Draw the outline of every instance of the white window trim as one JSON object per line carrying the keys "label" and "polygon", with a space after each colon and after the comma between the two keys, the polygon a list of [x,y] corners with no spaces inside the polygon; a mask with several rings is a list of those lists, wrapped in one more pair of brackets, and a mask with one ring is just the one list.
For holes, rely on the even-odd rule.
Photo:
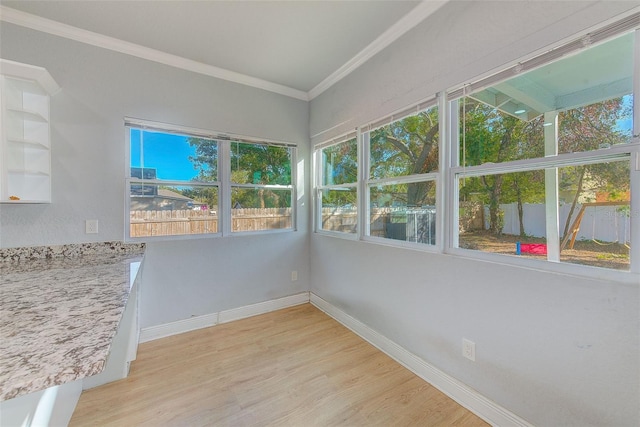
{"label": "white window trim", "polygon": [[[314,170],[313,177],[314,181],[313,188],[314,188],[313,207],[314,216],[313,227],[314,232],[318,234],[350,240],[359,240],[361,227],[361,198],[360,180],[359,176],[360,172],[361,154],[359,131],[354,131],[316,145],[313,151],[313,160]],[[339,190],[346,188],[356,188],[357,219],[356,232],[350,233],[333,230],[329,230],[321,228],[322,218],[322,190]],[[358,177],[356,181],[342,184],[323,185],[323,169],[321,153],[323,149],[344,143],[355,138],[356,140],[358,161]]]}
{"label": "white window trim", "polygon": [[[360,235],[360,240],[395,247],[399,247],[438,253],[442,252],[443,241],[440,229],[443,225],[443,220],[439,212],[442,194],[441,184],[442,180],[442,158],[443,152],[442,123],[443,119],[440,113],[441,95],[439,94],[408,108],[407,108],[358,129],[362,158],[359,162],[361,169],[360,176],[362,200],[359,204],[361,213],[359,220],[362,225]],[[370,133],[380,128],[434,107],[438,109],[439,136],[438,140],[439,158],[439,170],[435,172],[370,179]],[[436,186],[436,232],[435,245],[399,240],[375,236],[371,236],[370,223],[371,208],[370,203],[370,191],[371,187],[379,185],[408,184],[419,182],[434,182]]]}
{"label": "white window trim", "polygon": [[451,171],[454,175],[462,177],[473,177],[506,173],[522,172],[541,169],[577,166],[628,159],[633,152],[637,152],[640,148],[640,144],[634,143],[618,145],[609,149],[603,149],[577,153],[561,154],[551,157],[545,157],[479,165],[475,166],[461,166],[451,167]]}

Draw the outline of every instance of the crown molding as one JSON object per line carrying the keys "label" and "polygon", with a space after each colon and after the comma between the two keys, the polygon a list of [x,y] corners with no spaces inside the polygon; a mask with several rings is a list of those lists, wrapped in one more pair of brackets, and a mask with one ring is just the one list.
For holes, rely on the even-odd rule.
{"label": "crown molding", "polygon": [[256,88],[305,101],[310,100],[306,92],[268,81],[189,59],[146,47],[65,24],[0,5],[0,21],[6,22],[65,38],[102,48],[133,56],[193,72]]}
{"label": "crown molding", "polygon": [[440,8],[450,0],[423,0],[422,2],[388,29],[371,43],[351,59],[308,92],[308,97],[310,101],[315,98],[348,75],[378,53],[417,25]]}
{"label": "crown molding", "polygon": [[347,62],[308,92],[222,68],[189,59],[76,27],[0,5],[0,21],[6,22],[102,48],[137,57],[170,66],[232,82],[260,89],[305,101],[310,101],[331,87],[428,17],[450,0],[423,0],[423,1]]}

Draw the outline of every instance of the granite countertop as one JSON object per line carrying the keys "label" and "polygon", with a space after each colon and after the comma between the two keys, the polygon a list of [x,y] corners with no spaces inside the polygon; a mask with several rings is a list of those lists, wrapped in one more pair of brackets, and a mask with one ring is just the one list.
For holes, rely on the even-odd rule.
{"label": "granite countertop", "polygon": [[39,258],[0,256],[0,400],[5,400],[100,373],[103,369],[124,310],[137,269],[142,258],[142,250],[101,253],[88,250],[83,254],[69,257]]}

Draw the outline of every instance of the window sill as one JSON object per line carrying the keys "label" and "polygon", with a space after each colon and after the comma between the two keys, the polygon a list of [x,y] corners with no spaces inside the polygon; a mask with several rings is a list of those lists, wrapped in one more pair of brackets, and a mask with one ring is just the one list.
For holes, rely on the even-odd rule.
{"label": "window sill", "polygon": [[222,237],[222,233],[208,233],[204,234],[193,234],[171,235],[155,236],[133,237],[125,237],[125,242],[130,243],[143,243],[165,241],[191,240],[200,239],[213,238],[217,238]]}
{"label": "window sill", "polygon": [[489,253],[466,249],[458,248],[450,248],[445,254],[461,258],[496,264],[521,268],[546,273],[560,274],[579,278],[614,282],[622,284],[628,284],[637,286],[640,282],[640,274],[627,271],[609,269],[585,265],[567,263],[565,262],[552,262],[541,259],[520,258],[516,256]]}
{"label": "window sill", "polygon": [[318,235],[347,240],[358,241],[359,239],[357,234],[355,233],[350,233],[334,231],[324,230],[316,230],[314,234]]}

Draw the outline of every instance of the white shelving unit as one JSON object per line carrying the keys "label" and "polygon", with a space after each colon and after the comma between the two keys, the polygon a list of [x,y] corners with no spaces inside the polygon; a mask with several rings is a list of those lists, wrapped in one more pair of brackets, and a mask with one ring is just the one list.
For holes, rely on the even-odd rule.
{"label": "white shelving unit", "polygon": [[51,203],[51,152],[49,118],[49,97],[61,90],[46,69],[26,64],[0,59],[0,203]]}

